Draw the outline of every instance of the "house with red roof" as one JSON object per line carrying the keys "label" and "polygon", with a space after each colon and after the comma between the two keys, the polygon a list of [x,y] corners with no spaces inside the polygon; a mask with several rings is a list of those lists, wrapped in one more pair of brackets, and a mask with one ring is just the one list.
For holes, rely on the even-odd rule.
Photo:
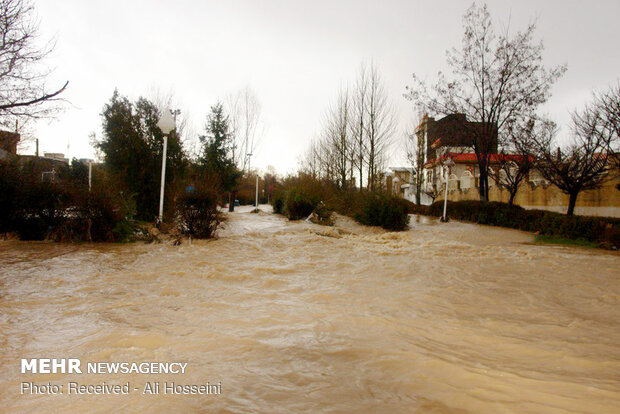
{"label": "house with red roof", "polygon": [[[477,157],[472,148],[483,126],[480,122],[469,122],[463,114],[452,114],[437,120],[425,115],[415,131],[424,153],[422,199],[422,204],[430,204],[435,198],[439,201],[443,198],[446,180],[444,163],[449,157],[454,163],[449,172],[448,195],[449,200],[479,200],[478,183],[480,174]],[[544,179],[538,170],[534,168],[528,173],[516,195],[515,203],[523,207],[565,212],[567,204],[567,195]],[[575,214],[620,217],[620,173],[615,179],[606,181],[600,188],[584,191],[577,203]],[[514,169],[523,161],[523,155],[498,152],[497,131],[496,129],[491,140],[490,168],[499,174],[491,173],[489,180],[489,200],[494,201],[507,202],[510,195],[508,191],[497,184],[494,177],[500,181],[505,173],[499,166],[514,163]],[[393,168],[386,176],[387,188],[391,193],[415,202],[415,168]],[[620,168],[615,164],[614,169]]]}

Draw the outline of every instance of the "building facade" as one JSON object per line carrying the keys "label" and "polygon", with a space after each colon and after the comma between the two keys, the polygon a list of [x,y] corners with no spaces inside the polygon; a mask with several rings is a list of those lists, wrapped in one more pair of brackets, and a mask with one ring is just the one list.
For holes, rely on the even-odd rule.
{"label": "building facade", "polygon": [[[480,139],[481,123],[469,122],[462,114],[452,114],[438,120],[425,115],[415,132],[423,152],[418,159],[423,160],[422,203],[427,205],[444,197],[446,181],[448,183],[448,199],[452,201],[479,199],[479,168],[476,155],[472,149],[474,140]],[[568,205],[568,196],[544,179],[536,169],[532,169],[519,186],[514,203],[523,207],[531,209],[541,209],[565,213]],[[605,181],[599,189],[581,192],[577,200],[575,214],[599,216],[620,217],[620,179],[614,178]],[[387,181],[389,191],[415,203],[415,170],[411,168],[392,168]],[[519,155],[497,153],[497,129],[492,127],[493,133],[490,143],[490,170],[498,171],[501,164],[512,161],[518,162]],[[491,173],[489,179],[489,201],[508,202],[510,196],[509,191],[497,185]],[[442,163],[449,158],[455,163],[448,173]],[[617,177],[616,172],[610,172],[610,177]],[[501,181],[501,171],[497,176]]]}

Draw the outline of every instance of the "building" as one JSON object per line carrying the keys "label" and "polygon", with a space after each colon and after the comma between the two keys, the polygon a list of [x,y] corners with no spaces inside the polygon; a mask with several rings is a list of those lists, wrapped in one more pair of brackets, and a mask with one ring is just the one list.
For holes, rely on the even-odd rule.
{"label": "building", "polygon": [[[473,144],[477,141],[482,142],[485,135],[484,123],[468,121],[464,114],[451,114],[437,120],[425,114],[416,130],[419,157],[419,161],[423,166],[423,185],[421,193],[421,204],[431,204],[443,186],[444,179],[441,162],[448,157],[452,158],[457,164],[453,170],[452,177],[463,177],[463,188],[471,188],[477,186],[476,175],[477,162],[476,156],[472,151]],[[389,191],[411,201],[415,202],[416,194],[414,179],[414,170],[410,168],[391,168],[391,180],[388,186]],[[491,140],[486,140],[491,153],[497,153],[498,143],[498,132],[495,126],[491,134]]]}
{"label": "building", "polygon": [[[424,143],[425,152],[424,162],[437,158],[441,152],[470,152],[476,139],[480,142],[486,140],[484,124],[480,122],[469,122],[464,114],[451,114],[437,120],[425,114],[420,124],[416,129],[416,134],[419,140]],[[497,153],[498,145],[498,134],[497,127],[493,127],[489,144],[489,153]]]}
{"label": "building", "polygon": [[[425,191],[430,192],[434,186],[435,189],[443,188],[445,180],[443,163],[446,159],[451,158],[455,165],[450,169],[450,175],[449,190],[457,189],[468,190],[473,188],[477,190],[479,186],[479,168],[476,153],[470,153],[446,152],[442,151],[438,151],[439,157],[428,161],[424,167],[427,175],[427,179],[424,184]],[[522,155],[494,153],[490,155],[490,169],[497,169],[502,164],[511,162],[520,163]],[[543,180],[538,171],[531,171],[526,181],[533,180],[537,184],[541,184]],[[488,183],[490,188],[496,185],[493,178],[489,177]]]}
{"label": "building", "polygon": [[[386,175],[386,185],[388,190],[391,194],[398,195],[403,198],[408,199],[410,198],[410,193],[413,187],[413,169],[405,167],[391,167],[389,172]],[[415,193],[413,195],[415,198]]]}
{"label": "building", "polygon": [[[409,167],[391,167],[389,172],[386,175],[386,187],[389,193],[396,195],[413,202],[416,202],[415,170]],[[426,193],[422,192],[420,195],[422,204],[427,205],[432,203],[432,199]]]}
{"label": "building", "polygon": [[[424,180],[423,191],[433,197],[443,185],[444,180],[441,162],[448,157],[452,158],[456,165],[453,169],[453,176],[464,177],[463,184],[467,189],[477,186],[476,177],[480,175],[476,173],[477,159],[472,149],[475,142],[484,143],[489,149],[489,153],[496,154],[498,149],[498,132],[497,127],[493,127],[490,139],[486,138],[484,123],[468,121],[464,114],[450,114],[438,120],[425,115],[416,130],[418,142],[423,143],[424,153],[423,161],[424,165]],[[491,163],[498,161],[492,159]]]}
{"label": "building", "polygon": [[64,153],[52,153],[44,152],[43,157],[51,160],[60,161],[67,164],[71,164],[69,159],[65,157]]}
{"label": "building", "polygon": [[18,155],[17,154],[17,145],[20,140],[20,136],[18,133],[7,131],[0,131],[0,159],[3,159]]}
{"label": "building", "polygon": [[[468,121],[462,114],[452,114],[438,120],[425,115],[415,132],[419,143],[420,161],[424,162],[421,204],[429,204],[436,200],[443,200],[446,178],[443,163],[448,157],[454,161],[454,165],[450,170],[448,189],[448,200],[479,200],[479,168],[476,155],[472,148],[475,141],[481,135],[482,123]],[[565,212],[568,205],[568,196],[545,180],[537,169],[532,169],[522,182],[516,195],[515,204],[526,208]],[[577,199],[575,214],[601,216],[620,217],[620,179],[614,178],[603,183],[600,188],[582,192]],[[392,168],[386,181],[387,188],[391,193],[415,202],[414,170],[410,168]],[[490,169],[498,171],[500,165],[510,161],[519,162],[519,154],[498,154],[497,129],[494,129],[490,146]],[[511,194],[490,177],[494,175],[492,170],[488,181],[490,201],[508,202]]]}

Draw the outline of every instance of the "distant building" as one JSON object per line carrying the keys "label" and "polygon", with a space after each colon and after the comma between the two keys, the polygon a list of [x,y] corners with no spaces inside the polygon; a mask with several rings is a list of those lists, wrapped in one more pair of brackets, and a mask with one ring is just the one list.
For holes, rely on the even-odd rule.
{"label": "distant building", "polygon": [[413,169],[406,167],[391,167],[389,172],[386,175],[386,185],[388,190],[391,194],[398,195],[406,199],[409,199],[411,189],[413,186]]}
{"label": "distant building", "polygon": [[[464,114],[450,114],[438,120],[425,115],[416,130],[417,137],[424,142],[425,154],[424,163],[439,156],[441,151],[460,152],[472,152],[473,143],[477,140],[484,136],[483,130],[484,124],[480,122],[476,122],[468,121]],[[494,127],[491,139],[490,153],[497,153],[498,145],[498,130]]]}
{"label": "distant building", "polygon": [[64,153],[52,153],[44,152],[43,157],[49,159],[63,162],[69,165],[70,161],[67,157],[66,159]]}
{"label": "distant building", "polygon": [[[475,139],[478,139],[483,124],[469,121],[462,114],[452,114],[438,120],[425,115],[415,131],[420,142],[424,160],[422,196],[422,204],[429,204],[434,196],[438,200],[442,200],[444,196],[446,178],[449,178],[448,191],[448,200],[479,200],[479,179],[480,175],[477,157],[472,148]],[[568,196],[544,179],[537,169],[532,169],[522,182],[515,198],[515,203],[523,207],[565,212],[568,204]],[[603,183],[600,188],[582,192],[577,201],[575,214],[620,217],[620,179],[614,178]],[[508,202],[509,192],[497,184],[493,177],[497,172],[501,178],[502,171],[498,171],[498,166],[506,161],[513,161],[518,164],[520,155],[498,153],[497,130],[492,135],[490,156],[489,197],[490,201]],[[392,168],[386,181],[387,187],[391,193],[415,202],[415,187],[412,168]],[[442,164],[449,157],[456,164],[451,168],[449,177],[445,177],[445,170]]]}
{"label": "distant building", "polygon": [[7,131],[0,131],[0,159],[3,159],[18,155],[17,154],[17,145],[20,140],[20,136],[18,133]]}
{"label": "distant building", "polygon": [[[468,121],[464,114],[451,114],[437,120],[425,114],[415,132],[417,136],[419,145],[418,150],[422,153],[421,160],[424,164],[423,177],[423,185],[421,193],[421,204],[430,204],[433,198],[428,195],[437,192],[443,185],[444,180],[441,162],[447,157],[452,158],[457,165],[453,170],[452,176],[463,175],[464,179],[463,185],[467,187],[475,187],[477,183],[476,178],[477,158],[472,149],[473,143],[484,135],[483,123]],[[412,168],[391,168],[392,179],[388,187],[391,193],[399,195],[406,199],[415,202],[416,191]],[[490,144],[491,152],[496,153],[498,145],[498,130],[494,127]]]}

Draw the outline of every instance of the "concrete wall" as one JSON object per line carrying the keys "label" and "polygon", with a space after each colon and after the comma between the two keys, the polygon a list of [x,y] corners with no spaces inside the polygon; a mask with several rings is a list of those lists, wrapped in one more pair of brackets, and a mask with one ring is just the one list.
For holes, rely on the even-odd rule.
{"label": "concrete wall", "polygon": [[[598,189],[581,192],[578,197],[574,214],[580,215],[620,217],[620,191],[616,188],[620,184],[620,180],[616,179],[605,183]],[[515,203],[525,208],[546,210],[566,213],[568,202],[568,196],[552,185],[534,185],[530,183],[523,183],[517,192]],[[458,188],[450,182],[448,196],[449,201],[474,200],[479,200],[478,189],[474,187],[470,188],[461,185],[461,179]],[[489,190],[489,197],[490,201],[508,202],[510,196],[508,191],[492,185]],[[443,190],[437,200],[443,200]]]}

